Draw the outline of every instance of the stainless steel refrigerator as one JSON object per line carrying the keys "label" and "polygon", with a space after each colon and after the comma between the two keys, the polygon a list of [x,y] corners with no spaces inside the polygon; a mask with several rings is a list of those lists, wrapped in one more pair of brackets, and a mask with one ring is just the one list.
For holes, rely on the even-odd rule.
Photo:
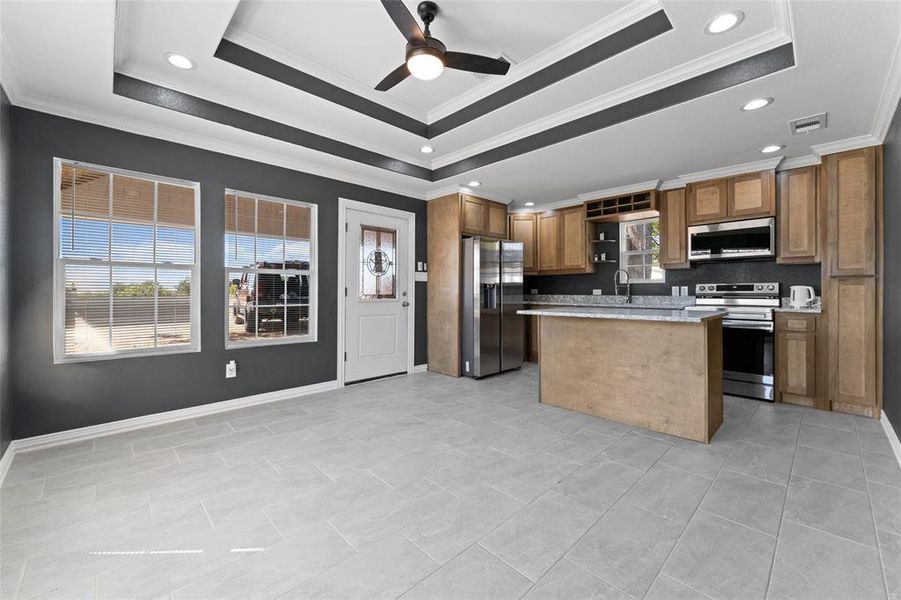
{"label": "stainless steel refrigerator", "polygon": [[463,275],[462,362],[464,375],[477,378],[521,367],[523,362],[524,331],[523,317],[516,312],[522,308],[523,282],[523,247],[521,242],[499,241],[475,237],[463,239]]}

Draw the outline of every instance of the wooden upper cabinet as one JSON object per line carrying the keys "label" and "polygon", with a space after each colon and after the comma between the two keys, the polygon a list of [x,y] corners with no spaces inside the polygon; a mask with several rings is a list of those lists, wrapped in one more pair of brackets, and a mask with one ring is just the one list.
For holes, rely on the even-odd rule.
{"label": "wooden upper cabinet", "polygon": [[507,238],[507,209],[505,205],[467,194],[460,194],[461,212],[461,229],[463,234],[472,235],[480,235],[498,238]]}
{"label": "wooden upper cabinet", "polygon": [[661,246],[660,259],[661,267],[665,269],[688,268],[686,208],[686,190],[682,188],[660,192],[659,211],[659,218],[661,237]]}
{"label": "wooden upper cabinet", "polygon": [[710,181],[691,183],[688,187],[688,208],[687,212],[689,225],[721,221],[729,218],[728,183],[726,179]]}
{"label": "wooden upper cabinet", "polygon": [[538,224],[538,269],[542,271],[549,270],[559,270],[561,262],[560,257],[560,248],[561,216],[559,212],[552,212],[538,215],[537,226]]}
{"label": "wooden upper cabinet", "polygon": [[565,270],[583,269],[587,267],[588,254],[585,215],[585,210],[583,205],[559,210],[562,231],[561,242],[561,250],[560,269]]}
{"label": "wooden upper cabinet", "polygon": [[763,217],[775,215],[776,205],[775,182],[775,170],[767,170],[761,172],[742,175],[729,178],[727,186],[728,190],[728,208],[730,217],[741,218]]}
{"label": "wooden upper cabinet", "polygon": [[825,178],[826,208],[828,221],[827,232],[827,243],[829,275],[835,277],[876,275],[876,148],[870,147],[827,156],[823,164],[823,171]]}
{"label": "wooden upper cabinet", "polygon": [[876,315],[876,277],[842,277],[829,279],[827,284],[826,303],[828,318],[828,347],[829,401],[873,407],[877,404],[876,376],[877,346]]}
{"label": "wooden upper cabinet", "polygon": [[486,200],[465,194],[461,194],[461,209],[462,228],[463,232],[478,235],[482,233],[485,228],[485,224],[487,220],[487,212],[488,208]]}
{"label": "wooden upper cabinet", "polygon": [[511,240],[523,243],[523,271],[526,273],[537,271],[537,215],[533,213],[522,213],[520,214],[511,214],[509,220],[509,235]]}
{"label": "wooden upper cabinet", "polygon": [[778,176],[777,191],[778,208],[777,215],[778,246],[777,263],[816,263],[820,261],[818,249],[818,221],[817,166],[807,167],[780,172]]}
{"label": "wooden upper cabinet", "polygon": [[493,237],[503,238],[507,238],[507,207],[501,203],[490,202],[487,206],[488,224],[486,229],[487,234]]}

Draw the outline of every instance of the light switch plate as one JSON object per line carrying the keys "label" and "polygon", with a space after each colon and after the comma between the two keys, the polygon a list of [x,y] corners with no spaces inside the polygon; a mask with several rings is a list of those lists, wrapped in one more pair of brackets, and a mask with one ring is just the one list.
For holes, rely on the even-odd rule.
{"label": "light switch plate", "polygon": [[671,289],[671,295],[674,296],[680,296],[680,286],[672,286]]}
{"label": "light switch plate", "polygon": [[236,361],[231,359],[226,365],[226,378],[234,378],[237,376],[236,367]]}

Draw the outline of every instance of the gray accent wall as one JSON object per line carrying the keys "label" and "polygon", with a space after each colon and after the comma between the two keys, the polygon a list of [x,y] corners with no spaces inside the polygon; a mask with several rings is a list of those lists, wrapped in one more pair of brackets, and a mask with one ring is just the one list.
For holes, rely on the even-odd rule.
{"label": "gray accent wall", "polygon": [[897,308],[901,302],[901,212],[901,104],[896,111],[888,133],[884,141],[883,175],[884,181],[884,301],[885,309],[883,319],[884,363],[883,385],[884,391],[883,410],[900,438],[901,436],[901,371],[897,367],[901,358],[901,313]]}
{"label": "gray accent wall", "polygon": [[12,438],[12,397],[10,392],[9,365],[9,311],[10,269],[9,256],[11,247],[10,208],[12,200],[12,179],[13,145],[11,116],[12,108],[4,90],[0,86],[0,290],[6,290],[0,294],[0,457],[5,452]]}
{"label": "gray accent wall", "polygon": [[[11,307],[11,389],[14,400],[13,434],[16,439],[332,380],[336,379],[338,197],[342,197],[416,213],[417,232],[415,249],[416,261],[426,261],[426,202],[416,199],[261,163],[20,108],[12,108],[16,195],[10,215],[12,228],[11,275],[16,287],[4,286],[4,296],[16,298]],[[54,365],[52,355],[53,189],[52,166],[56,157],[201,182],[201,353],[132,358]],[[228,188],[309,202],[319,206],[319,342],[226,350],[224,343],[224,190]],[[415,364],[426,363],[426,284],[416,283]],[[232,358],[238,362],[238,378],[225,380],[223,367]]]}

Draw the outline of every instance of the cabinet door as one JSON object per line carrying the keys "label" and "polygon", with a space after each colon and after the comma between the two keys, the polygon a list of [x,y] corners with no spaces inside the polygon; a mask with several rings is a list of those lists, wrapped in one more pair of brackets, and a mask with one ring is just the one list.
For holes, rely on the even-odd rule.
{"label": "cabinet door", "polygon": [[876,370],[877,348],[876,323],[876,279],[872,277],[844,277],[829,279],[826,309],[828,314],[828,349],[829,401],[876,407]]}
{"label": "cabinet door", "polygon": [[716,180],[689,184],[688,189],[688,223],[693,224],[722,221],[729,217],[729,208],[727,186],[727,179]]}
{"label": "cabinet door", "polygon": [[493,237],[507,239],[507,209],[506,205],[493,202],[488,202],[487,207],[488,220],[487,223],[487,234]]}
{"label": "cabinet door", "polygon": [[462,208],[461,215],[463,232],[475,235],[479,235],[486,232],[488,216],[487,211],[487,201],[476,197],[465,194],[461,194],[461,202]]}
{"label": "cabinet door", "polygon": [[511,240],[523,243],[523,268],[524,272],[533,272],[537,270],[537,216],[534,214],[514,214],[510,216],[509,233]]}
{"label": "cabinet door", "polygon": [[559,210],[561,221],[562,239],[561,243],[562,251],[560,268],[568,270],[587,268],[587,240],[584,207],[581,205],[576,207]]}
{"label": "cabinet door", "polygon": [[876,203],[876,157],[875,148],[871,147],[827,156],[824,163],[824,171],[826,178],[826,208],[828,216],[827,241],[829,256],[829,274],[833,277],[875,275]]}
{"label": "cabinet door", "polygon": [[817,167],[812,166],[779,172],[777,189],[778,203],[777,221],[778,245],[777,263],[819,263],[818,251]]}
{"label": "cabinet door", "polygon": [[730,217],[747,218],[771,216],[775,214],[775,170],[769,170],[761,172],[732,177],[728,181],[728,208]]}
{"label": "cabinet door", "polygon": [[560,215],[557,211],[552,213],[544,214],[538,216],[538,267],[539,271],[551,271],[560,269]]}
{"label": "cabinet door", "polygon": [[813,398],[816,394],[816,333],[786,330],[777,331],[777,345],[776,349],[778,360],[777,366],[778,372],[778,392]]}
{"label": "cabinet door", "polygon": [[686,190],[682,188],[661,192],[659,209],[660,217],[661,251],[660,257],[661,267],[665,269],[688,268],[686,209]]}

